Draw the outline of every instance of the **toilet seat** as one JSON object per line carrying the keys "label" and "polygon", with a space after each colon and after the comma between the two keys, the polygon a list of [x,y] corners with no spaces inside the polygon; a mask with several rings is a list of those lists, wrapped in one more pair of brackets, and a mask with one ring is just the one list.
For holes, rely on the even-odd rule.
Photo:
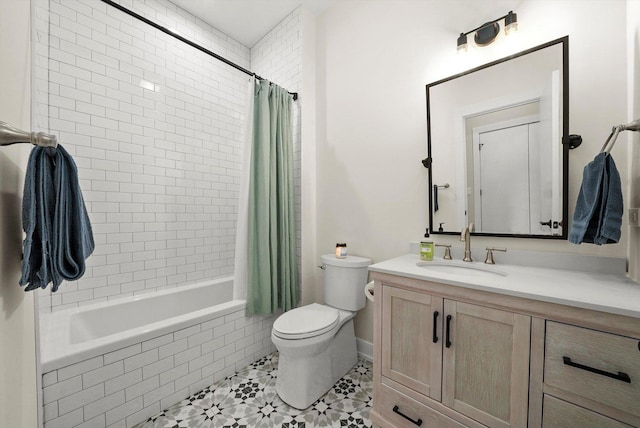
{"label": "toilet seat", "polygon": [[294,309],[283,314],[277,318],[273,325],[273,334],[278,337],[284,339],[303,339],[317,336],[329,331],[336,327],[339,322],[339,313],[338,309],[315,303]]}

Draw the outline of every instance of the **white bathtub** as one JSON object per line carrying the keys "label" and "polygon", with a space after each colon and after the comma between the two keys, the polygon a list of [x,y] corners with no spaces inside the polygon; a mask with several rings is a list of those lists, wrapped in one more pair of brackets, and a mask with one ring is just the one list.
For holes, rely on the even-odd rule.
{"label": "white bathtub", "polygon": [[232,300],[233,292],[233,278],[225,278],[143,295],[54,312],[40,315],[41,353],[42,371],[46,372],[122,348],[139,342],[193,325],[213,316],[219,317],[244,307],[245,300]]}
{"label": "white bathtub", "polygon": [[40,315],[41,362],[43,377],[45,426],[73,427],[88,422],[120,426],[132,426],[275,350],[269,337],[275,316],[245,316],[245,300],[233,300],[233,278],[225,278],[163,291]]}

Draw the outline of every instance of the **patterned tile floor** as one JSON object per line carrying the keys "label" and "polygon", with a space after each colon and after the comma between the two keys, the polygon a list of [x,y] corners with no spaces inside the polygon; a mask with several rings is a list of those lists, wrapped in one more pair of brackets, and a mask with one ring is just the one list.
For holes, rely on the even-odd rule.
{"label": "patterned tile floor", "polygon": [[278,354],[274,353],[262,358],[239,372],[180,402],[136,427],[141,428],[219,428],[227,427],[246,428],[296,427],[301,428],[338,427],[372,427],[369,417],[372,398],[372,366],[370,362],[360,359],[354,368],[336,383],[326,394],[305,410],[300,410],[290,407],[280,399],[275,390],[277,372]]}

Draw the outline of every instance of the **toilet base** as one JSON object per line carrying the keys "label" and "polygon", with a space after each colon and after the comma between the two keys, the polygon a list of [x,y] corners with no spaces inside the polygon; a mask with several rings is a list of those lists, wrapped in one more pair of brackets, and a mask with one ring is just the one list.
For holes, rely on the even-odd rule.
{"label": "toilet base", "polygon": [[[324,394],[357,363],[357,349],[353,323],[353,319],[349,319],[339,330],[335,336],[331,335],[327,340],[305,346],[295,346],[308,339],[288,341],[272,336],[275,345],[279,352],[278,374],[276,384],[276,390],[281,399],[292,407],[299,409],[306,409]],[[291,346],[287,347],[287,341]]]}

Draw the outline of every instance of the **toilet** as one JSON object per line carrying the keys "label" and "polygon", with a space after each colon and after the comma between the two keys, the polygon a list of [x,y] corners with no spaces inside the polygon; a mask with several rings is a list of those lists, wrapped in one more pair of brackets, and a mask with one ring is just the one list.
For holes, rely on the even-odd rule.
{"label": "toilet", "polygon": [[321,256],[324,272],[324,304],[314,303],[291,310],[278,317],[273,324],[271,338],[279,353],[279,357],[276,390],[281,399],[294,408],[303,409],[308,407],[325,393],[358,362],[353,322],[356,312],[364,307],[366,299],[363,291],[367,282],[368,270],[371,260],[363,257],[349,256],[341,259],[332,254]]}

